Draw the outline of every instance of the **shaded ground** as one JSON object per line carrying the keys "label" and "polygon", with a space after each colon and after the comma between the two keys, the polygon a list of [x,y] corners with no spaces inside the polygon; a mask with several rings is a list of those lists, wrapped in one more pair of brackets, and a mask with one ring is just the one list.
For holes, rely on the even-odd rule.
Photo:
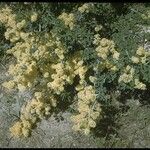
{"label": "shaded ground", "polygon": [[145,105],[145,106],[140,105],[137,100],[133,104],[129,104],[131,105],[131,107],[127,113],[122,116],[119,120],[119,123],[122,124],[121,128],[118,132],[119,138],[122,139],[122,144],[123,142],[125,147],[140,148],[150,148],[150,115],[149,117],[150,111],[150,107]]}
{"label": "shaded ground", "polygon": [[[109,119],[104,122],[108,123],[111,128],[108,134],[105,134],[105,136],[99,136],[102,138],[98,138],[97,141],[97,145],[98,147],[117,148],[150,148],[150,115],[149,117],[150,112],[150,108],[148,105],[144,105],[140,104],[138,100],[132,100],[128,100],[128,101],[126,105],[129,105],[130,107],[127,112],[126,112],[122,114],[117,114],[115,118],[114,119],[114,124],[109,123]],[[108,126],[107,128],[106,132],[108,130]],[[109,134],[111,132],[114,134]],[[103,127],[106,128],[106,127],[107,126]]]}

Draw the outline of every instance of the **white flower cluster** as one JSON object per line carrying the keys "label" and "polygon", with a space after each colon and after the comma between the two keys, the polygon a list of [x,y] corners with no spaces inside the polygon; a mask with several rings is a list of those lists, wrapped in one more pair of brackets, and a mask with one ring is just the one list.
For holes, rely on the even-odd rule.
{"label": "white flower cluster", "polygon": [[82,131],[86,134],[89,134],[91,128],[95,128],[96,126],[96,121],[100,114],[101,110],[99,103],[97,103],[96,98],[95,90],[94,90],[93,86],[89,85],[90,86],[80,87],[82,88],[77,88],[78,92],[77,96],[78,98],[78,108],[79,114],[75,115],[72,116],[71,119],[74,123],[73,129],[76,131]]}
{"label": "white flower cluster", "polygon": [[122,82],[126,83],[130,83],[131,81],[134,82],[134,86],[135,84],[134,88],[144,90],[146,89],[146,85],[143,83],[139,81],[139,79],[134,78],[135,69],[128,65],[125,69],[123,74],[120,76],[118,81],[119,83]]}
{"label": "white flower cluster", "polygon": [[103,28],[102,25],[98,25],[95,27],[95,31],[98,32]]}
{"label": "white flower cluster", "polygon": [[84,4],[80,7],[78,9],[79,12],[82,13],[86,12],[87,14],[89,11],[89,7],[90,5],[86,3]]}
{"label": "white flower cluster", "polygon": [[35,11],[31,16],[31,22],[33,22],[37,21],[38,17],[38,15]]}
{"label": "white flower cluster", "polygon": [[136,79],[134,80],[135,84],[135,87],[133,88],[144,90],[146,90],[146,85],[143,83],[138,80],[140,79]]}
{"label": "white flower cluster", "polygon": [[[21,136],[27,137],[29,136],[31,131],[33,127],[36,123],[38,119],[42,119],[46,116],[50,115],[51,114],[50,112],[52,107],[56,107],[56,100],[49,92],[48,95],[44,92],[35,92],[34,97],[25,105],[27,106],[22,107],[21,112],[20,120],[14,123],[14,125],[10,128],[11,134],[17,137],[23,137]],[[49,98],[47,100],[46,98],[46,94]]]}
{"label": "white flower cluster", "polygon": [[122,82],[127,83],[131,82],[133,80],[134,72],[135,72],[134,68],[133,68],[128,65],[129,66],[126,66],[125,70],[124,68],[124,73],[120,76],[118,82]]}
{"label": "white flower cluster", "polygon": [[108,55],[110,55],[111,52],[113,58],[117,60],[119,59],[119,54],[120,56],[119,52],[116,51],[114,47],[115,47],[115,46],[114,42],[109,40],[105,38],[102,38],[99,42],[97,49],[96,47],[96,51],[98,55],[98,56],[105,60],[107,59]]}
{"label": "white flower cluster", "polygon": [[17,23],[15,19],[16,17],[16,15],[14,14],[12,14],[12,10],[8,7],[4,8],[0,11],[0,22],[4,24],[7,29],[6,28],[5,37],[6,39],[12,41],[10,42],[15,42],[19,40],[20,38],[20,30],[26,25],[26,21],[25,20],[21,20],[23,21]]}
{"label": "white flower cluster", "polygon": [[115,49],[115,45],[114,42],[105,38],[100,38],[100,35],[99,34],[95,34],[94,37],[94,39],[93,44],[97,46],[96,49],[96,50],[98,57],[102,58],[101,65],[102,66],[105,68],[109,69],[113,71],[116,71],[117,69],[116,65],[115,65],[107,59],[109,58],[107,57],[112,57],[114,61],[118,61],[119,59],[120,53]]}
{"label": "white flower cluster", "polygon": [[64,66],[64,64],[60,63],[56,63],[58,64],[54,64],[51,66],[53,70],[54,68],[56,72],[57,73],[52,74],[51,77],[53,80],[52,82],[47,83],[47,87],[52,89],[56,92],[55,93],[59,94],[63,91],[64,91],[65,80],[67,77],[67,75],[65,75]]}
{"label": "white flower cluster", "polygon": [[131,58],[132,62],[136,64],[140,63],[145,64],[147,59],[150,55],[150,51],[146,51],[141,45],[137,50],[136,52],[136,56],[132,56]]}
{"label": "white flower cluster", "polygon": [[64,21],[64,22],[67,27],[68,25],[71,31],[75,25],[75,18],[73,13],[68,14],[64,12],[59,16],[58,17],[59,19],[63,21]]}

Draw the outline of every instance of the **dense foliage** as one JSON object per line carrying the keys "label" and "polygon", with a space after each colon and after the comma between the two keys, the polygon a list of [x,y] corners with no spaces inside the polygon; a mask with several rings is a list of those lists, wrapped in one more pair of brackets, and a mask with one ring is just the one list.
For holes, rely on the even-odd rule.
{"label": "dense foliage", "polygon": [[[33,91],[33,98],[26,104],[22,107],[21,112],[20,120],[13,125],[10,130],[14,136],[29,136],[31,130],[37,121],[52,114],[62,101],[66,103],[73,104],[74,113],[71,118],[74,123],[73,130],[82,131],[86,134],[89,134],[91,128],[95,128],[97,122],[102,120],[107,113],[108,108],[117,107],[119,111],[127,96],[134,99],[134,96],[140,98],[142,94],[149,93],[150,89],[150,66],[149,35],[148,29],[150,22],[150,8],[149,3],[145,4],[104,3],[32,3],[1,3],[0,18],[1,41],[0,46],[0,51],[1,55],[10,55],[15,58],[14,64],[10,65],[8,71],[11,80],[3,83],[4,88],[11,90],[15,88],[21,92],[28,90]],[[117,103],[112,103],[115,96]]]}

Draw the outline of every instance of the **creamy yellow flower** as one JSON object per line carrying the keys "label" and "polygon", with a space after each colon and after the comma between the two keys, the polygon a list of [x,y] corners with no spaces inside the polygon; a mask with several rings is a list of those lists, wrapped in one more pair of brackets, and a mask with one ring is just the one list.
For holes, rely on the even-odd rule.
{"label": "creamy yellow flower", "polygon": [[139,81],[139,79],[135,79],[135,88],[139,89],[144,90],[146,89],[146,85]]}
{"label": "creamy yellow flower", "polygon": [[127,74],[126,73],[122,74],[119,78],[118,82],[124,81],[122,82],[129,83],[131,80],[132,82],[133,76],[131,74]]}
{"label": "creamy yellow flower", "polygon": [[72,13],[68,14],[64,12],[59,16],[57,17],[62,20],[63,22],[64,20],[64,24],[67,26],[69,26],[70,30],[72,30],[74,26],[75,20],[74,14]]}
{"label": "creamy yellow flower", "polygon": [[141,56],[141,61],[144,65],[146,62],[146,56],[142,57]]}
{"label": "creamy yellow flower", "polygon": [[94,121],[92,120],[94,119],[89,119],[89,126],[93,128],[97,127],[96,126],[96,122]]}
{"label": "creamy yellow flower", "polygon": [[114,66],[110,68],[112,71],[117,71],[118,70],[116,66]]}
{"label": "creamy yellow flower", "polygon": [[86,128],[84,131],[85,135],[89,135],[90,131],[90,129]]}
{"label": "creamy yellow flower", "polygon": [[12,81],[5,82],[1,85],[9,90],[13,89],[15,86],[15,85],[14,81],[10,80]]}
{"label": "creamy yellow flower", "polygon": [[100,45],[103,47],[107,46],[108,42],[109,41],[105,38],[102,38],[100,42]]}
{"label": "creamy yellow flower", "polygon": [[29,129],[25,128],[22,128],[22,133],[24,137],[28,137],[30,133],[29,134]]}
{"label": "creamy yellow flower", "polygon": [[137,49],[136,54],[140,56],[145,54],[145,51],[143,47],[141,46]]}
{"label": "creamy yellow flower", "polygon": [[18,88],[20,92],[24,92],[26,89],[26,87],[20,84],[18,84]]}
{"label": "creamy yellow flower", "polygon": [[23,28],[26,24],[26,22],[27,21],[23,20],[20,22],[16,24],[18,25],[16,25],[19,30]]}
{"label": "creamy yellow flower", "polygon": [[43,94],[41,93],[43,92],[35,92],[34,95],[37,99],[41,99]]}
{"label": "creamy yellow flower", "polygon": [[138,62],[139,64],[139,58],[134,56],[133,55],[131,59],[132,61],[132,62],[137,64]]}
{"label": "creamy yellow flower", "polygon": [[119,59],[120,53],[116,51],[114,51],[113,58],[117,60]]}
{"label": "creamy yellow flower", "polygon": [[101,25],[97,25],[95,28],[96,33],[97,32],[101,30],[102,28],[102,26]]}
{"label": "creamy yellow flower", "polygon": [[93,76],[90,76],[89,79],[92,83],[96,83],[95,82],[97,78]]}
{"label": "creamy yellow flower", "polygon": [[22,120],[22,124],[24,128],[31,128],[31,123],[30,122],[26,120]]}
{"label": "creamy yellow flower", "polygon": [[125,69],[125,72],[128,72],[131,68],[128,64]]}
{"label": "creamy yellow flower", "polygon": [[44,73],[44,78],[48,78],[49,76],[49,72],[45,72],[47,73]]}
{"label": "creamy yellow flower", "polygon": [[79,6],[78,10],[80,13],[87,12],[88,14],[89,10],[89,5],[85,3],[86,4],[83,4],[80,8]]}
{"label": "creamy yellow flower", "polygon": [[71,128],[75,131],[80,131],[80,126],[79,125],[75,125]]}
{"label": "creamy yellow flower", "polygon": [[31,14],[31,22],[33,22],[37,21],[38,15],[38,14],[34,12],[32,16]]}
{"label": "creamy yellow flower", "polygon": [[105,60],[107,60],[107,56],[108,58],[107,54],[103,53],[105,54],[101,54],[97,55],[99,56]]}
{"label": "creamy yellow flower", "polygon": [[22,134],[22,123],[18,121],[18,122],[15,123],[10,129],[11,134],[16,137],[20,137]]}

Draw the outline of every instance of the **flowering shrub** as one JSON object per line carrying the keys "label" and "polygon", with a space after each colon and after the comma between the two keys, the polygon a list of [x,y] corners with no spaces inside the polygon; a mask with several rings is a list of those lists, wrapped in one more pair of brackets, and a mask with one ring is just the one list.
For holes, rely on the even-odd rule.
{"label": "flowering shrub", "polygon": [[[131,20],[130,26],[127,26],[123,31],[121,24],[125,25],[129,22],[123,20],[131,16],[130,7],[127,9],[129,12],[124,11],[120,12],[126,16],[116,15],[117,11],[111,4],[99,4],[95,3],[75,4],[50,4],[41,3],[30,6],[30,3],[18,3],[14,4],[10,3],[0,10],[0,17],[1,27],[5,28],[4,36],[5,40],[9,41],[9,47],[6,53],[14,57],[15,58],[15,62],[9,66],[8,73],[12,80],[7,81],[2,84],[6,89],[11,90],[15,88],[21,92],[28,90],[33,90],[33,97],[26,104],[22,106],[20,120],[14,123],[10,130],[12,134],[17,137],[28,137],[30,134],[37,121],[51,115],[54,109],[59,103],[57,97],[66,92],[67,85],[71,86],[76,90],[74,99],[76,104],[75,113],[71,118],[74,124],[73,129],[76,131],[80,131],[89,134],[91,129],[96,127],[96,121],[102,118],[103,104],[107,104],[110,99],[107,98],[111,90],[117,90],[122,93],[126,90],[132,91],[141,90],[149,90],[149,86],[150,78],[145,78],[150,74],[148,69],[150,61],[150,51],[143,46],[139,35],[140,29],[140,21],[135,23]],[[133,45],[128,43],[133,37],[130,35],[126,42],[126,34],[130,34],[134,36],[134,32],[137,39],[133,39]],[[110,14],[113,20],[105,16],[105,11]],[[138,31],[134,31],[134,27],[138,27]],[[141,17],[145,12],[141,14],[137,17]],[[18,12],[22,10],[22,14]],[[75,80],[79,77],[79,81]],[[129,27],[130,29],[126,31]]]}

